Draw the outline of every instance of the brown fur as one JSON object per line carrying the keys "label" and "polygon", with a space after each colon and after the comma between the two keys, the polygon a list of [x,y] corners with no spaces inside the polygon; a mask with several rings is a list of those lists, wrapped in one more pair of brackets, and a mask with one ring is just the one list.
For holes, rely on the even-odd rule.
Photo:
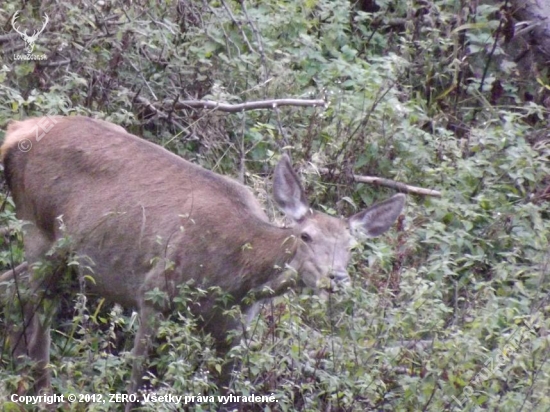
{"label": "brown fur", "polygon": [[[110,300],[139,310],[141,321],[133,352],[136,357],[145,356],[149,339],[154,333],[154,312],[170,312],[170,301],[155,307],[143,295],[157,287],[171,298],[177,294],[177,286],[192,279],[201,287],[218,286],[246,311],[250,307],[241,300],[250,290],[259,290],[267,284],[281,294],[288,265],[300,274],[307,286],[318,287],[323,279],[349,281],[346,266],[349,260],[349,247],[354,229],[369,233],[372,219],[375,234],[388,229],[403,207],[404,197],[399,195],[345,221],[309,210],[303,191],[287,157],[283,157],[276,170],[274,186],[276,202],[296,222],[292,228],[281,228],[271,224],[257,201],[245,186],[186,161],[158,146],[130,134],[117,125],[84,117],[53,117],[10,123],[1,152],[7,181],[16,205],[17,217],[30,223],[25,226],[25,252],[30,267],[44,259],[59,238],[70,235],[72,248],[81,263],[81,273],[95,278],[88,286],[90,290]],[[30,319],[25,346],[19,341],[15,354],[27,354],[38,362],[37,389],[49,387],[49,376],[44,367],[49,358],[49,326],[34,316],[29,304],[27,315]],[[226,333],[237,324],[214,309],[213,301],[206,301],[194,310],[203,320],[201,327],[214,336],[221,351],[227,350]],[[135,361],[130,392],[138,389],[143,371],[140,361]],[[34,275],[31,281],[40,297],[42,281]],[[49,131],[36,142],[37,128],[45,125]],[[23,152],[19,146],[27,138],[33,147]],[[63,256],[55,255],[49,260],[62,260]]]}

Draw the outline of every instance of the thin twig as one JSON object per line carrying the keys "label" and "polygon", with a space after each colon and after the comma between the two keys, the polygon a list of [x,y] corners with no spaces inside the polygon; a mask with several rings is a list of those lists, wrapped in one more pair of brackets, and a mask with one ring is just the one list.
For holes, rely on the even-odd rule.
{"label": "thin twig", "polygon": [[221,2],[224,7],[228,13],[230,17],[241,33],[245,42],[249,48],[250,52],[256,53],[256,51],[252,46],[246,34],[242,28],[242,23],[236,19],[231,10],[227,4],[224,0],[221,0]]}
{"label": "thin twig", "polygon": [[150,86],[148,81],[147,81],[143,75],[142,70],[138,69],[133,63],[132,61],[128,60],[127,61],[138,74],[142,79],[145,84],[149,90],[154,99],[157,100],[157,98],[154,92]]}
{"label": "thin twig", "polygon": [[245,182],[244,177],[245,179],[246,163],[245,165],[246,160],[245,143],[245,138],[246,115],[242,115],[242,125],[240,138],[239,157],[239,183],[244,184]]}
{"label": "thin twig", "polygon": [[[229,36],[225,29],[223,24],[220,24],[219,26],[223,33],[226,44],[226,49],[227,55],[229,59],[232,59],[231,48],[230,50],[229,43],[233,45],[236,49],[239,57],[241,56],[241,51],[239,47]],[[210,4],[207,0],[203,0],[203,2],[204,6],[208,8],[213,15],[221,21],[216,10],[210,6]],[[208,32],[205,32],[206,36],[209,37]]]}
{"label": "thin twig", "polygon": [[255,35],[258,46],[258,50],[264,71],[263,81],[266,81],[268,77],[268,70],[264,51],[261,36],[257,28],[253,23],[248,13],[245,2],[244,0],[239,0],[244,14],[250,26],[252,31]]}
{"label": "thin twig", "polygon": [[274,109],[276,114],[277,120],[277,127],[278,127],[282,142],[282,146],[280,145],[279,149],[282,149],[287,147],[290,146],[287,138],[283,128],[281,119],[280,114],[280,112],[276,106]]}

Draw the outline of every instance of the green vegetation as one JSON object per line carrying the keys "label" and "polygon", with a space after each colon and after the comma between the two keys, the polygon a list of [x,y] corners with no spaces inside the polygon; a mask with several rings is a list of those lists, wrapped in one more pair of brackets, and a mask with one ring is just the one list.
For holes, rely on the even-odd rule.
{"label": "green vegetation", "polygon": [[[240,404],[243,410],[319,411],[441,411],[445,410],[544,411],[550,410],[549,313],[550,280],[548,179],[550,146],[548,122],[549,67],[531,68],[536,75],[526,75],[508,55],[500,24],[506,19],[498,3],[475,6],[446,0],[378,2],[381,11],[366,13],[347,0],[187,1],[28,1],[18,24],[37,30],[45,12],[50,18],[47,28],[38,38],[33,54],[46,54],[44,61],[15,61],[12,55],[24,53],[22,40],[17,34],[3,45],[0,67],[0,139],[9,120],[48,114],[83,114],[109,120],[215,172],[243,178],[272,212],[265,185],[282,149],[289,147],[296,165],[334,168],[339,174],[305,174],[308,193],[318,209],[345,215],[394,193],[391,189],[353,182],[351,174],[377,176],[440,191],[441,197],[409,195],[405,216],[390,233],[356,249],[352,268],[353,288],[324,302],[317,297],[292,292],[263,307],[262,316],[252,322],[247,339],[231,353],[243,363],[233,385],[238,395],[275,395],[278,404]],[[132,346],[136,317],[100,301],[67,294],[52,335],[52,365],[55,393],[124,393],[131,369],[128,352]],[[162,326],[149,380],[156,393],[180,395],[217,395],[214,376],[222,362],[208,344],[210,339],[196,334],[190,317],[179,311]],[[290,97],[328,100],[328,108],[286,107],[235,113],[177,108],[173,100],[201,99],[232,103]],[[0,222],[16,234],[1,239],[0,264],[6,269],[24,260],[22,237],[7,190]],[[0,359],[0,400],[29,382],[17,375],[5,344]],[[13,33],[10,20],[23,2],[3,0],[0,23],[6,34]],[[113,410],[112,404],[73,404],[65,410]],[[2,331],[15,305],[2,305]],[[195,404],[193,410],[213,411],[211,403]],[[159,404],[147,410],[171,410],[167,404]]]}

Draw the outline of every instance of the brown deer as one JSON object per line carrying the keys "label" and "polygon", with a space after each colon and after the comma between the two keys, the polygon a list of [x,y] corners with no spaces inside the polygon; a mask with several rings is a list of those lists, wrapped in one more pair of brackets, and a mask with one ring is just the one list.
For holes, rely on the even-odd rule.
{"label": "brown deer", "polygon": [[[294,279],[316,290],[337,288],[350,282],[347,270],[353,238],[358,236],[375,237],[387,231],[402,211],[406,196],[398,194],[346,219],[337,218],[310,209],[303,189],[287,155],[282,156],[274,171],[273,191],[276,204],[293,223],[290,227],[279,227],[272,224],[249,189],[236,181],[199,167],[152,143],[127,133],[123,128],[103,121],[82,117],[43,117],[10,123],[1,152],[7,182],[12,194],[18,218],[25,220],[24,241],[27,262],[3,275],[3,280],[28,272],[33,296],[25,306],[26,326],[19,334],[14,351],[15,356],[27,356],[35,361],[35,391],[48,390],[50,378],[46,365],[49,361],[49,330],[51,316],[37,316],[37,303],[48,298],[45,285],[54,285],[60,271],[37,270],[47,260],[52,268],[61,265],[66,256],[55,251],[56,242],[68,235],[73,253],[81,260],[80,275],[93,280],[87,282],[86,290],[139,312],[140,322],[133,349],[134,360],[129,393],[135,393],[140,387],[143,371],[142,363],[155,332],[156,317],[171,311],[171,299],[178,294],[178,286],[192,280],[203,289],[213,285],[228,294],[244,313],[253,313],[255,308],[246,297],[252,291],[263,297],[267,286],[274,295],[283,293]],[[222,356],[230,347],[226,334],[239,323],[207,298],[192,308],[202,330],[212,335]],[[163,304],[146,298],[146,293],[157,288],[168,297]]]}

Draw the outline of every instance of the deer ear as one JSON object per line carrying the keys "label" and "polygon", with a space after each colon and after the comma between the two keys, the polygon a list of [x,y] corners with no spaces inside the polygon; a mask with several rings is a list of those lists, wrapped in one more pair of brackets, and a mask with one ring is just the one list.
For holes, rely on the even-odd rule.
{"label": "deer ear", "polygon": [[289,217],[295,221],[299,221],[307,214],[309,207],[303,188],[298,177],[292,168],[291,162],[289,156],[284,154],[277,165],[274,172],[273,191],[275,200],[279,208]]}
{"label": "deer ear", "polygon": [[373,205],[367,209],[354,215],[348,219],[350,226],[351,232],[354,237],[367,237],[369,238],[378,236],[385,232],[389,229],[400,214],[405,204],[405,194],[398,194],[382,202]]}

